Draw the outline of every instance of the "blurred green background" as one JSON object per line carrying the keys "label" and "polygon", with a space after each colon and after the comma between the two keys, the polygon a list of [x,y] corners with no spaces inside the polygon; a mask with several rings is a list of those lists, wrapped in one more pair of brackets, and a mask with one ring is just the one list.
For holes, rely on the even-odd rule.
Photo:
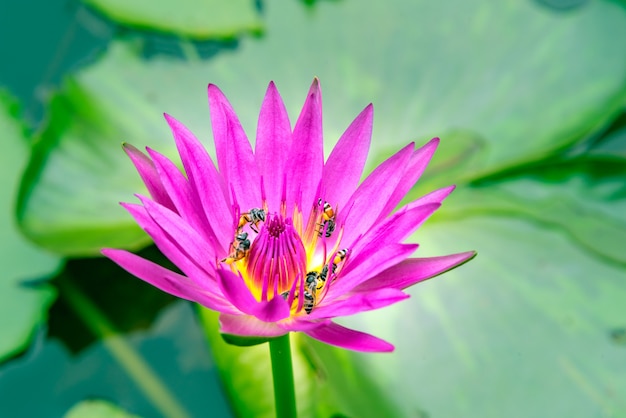
{"label": "blurred green background", "polygon": [[102,246],[124,247],[168,265],[117,202],[130,200],[144,187],[119,145],[123,141],[151,147],[177,159],[163,111],[181,120],[213,151],[206,99],[206,84],[216,83],[231,101],[252,141],[265,86],[274,79],[294,123],[314,75],[320,77],[324,98],[324,132],[327,153],[358,112],[372,101],[375,108],[373,143],[367,171],[407,143],[441,136],[442,144],[428,171],[410,195],[411,199],[448,184],[459,186],[437,214],[411,239],[420,243],[419,257],[477,249],[479,257],[457,270],[411,289],[412,299],[386,309],[343,319],[344,323],[385,338],[397,346],[394,354],[358,354],[328,347],[298,335],[293,340],[299,409],[301,417],[626,417],[626,3],[620,0],[396,0],[376,3],[352,0],[219,1],[73,0],[64,2],[6,3],[0,14],[0,142],[0,266],[0,417],[195,417],[274,416],[267,347],[240,348],[226,345],[218,335],[216,315],[171,297],[126,274],[98,254]]}

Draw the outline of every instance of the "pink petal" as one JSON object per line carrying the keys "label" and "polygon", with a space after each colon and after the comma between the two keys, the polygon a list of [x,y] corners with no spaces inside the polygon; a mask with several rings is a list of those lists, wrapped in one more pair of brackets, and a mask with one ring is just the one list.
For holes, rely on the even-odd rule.
{"label": "pink petal", "polygon": [[129,157],[136,168],[149,193],[154,200],[166,207],[172,210],[175,210],[173,204],[164,188],[159,177],[158,173],[152,160],[135,147],[127,143],[123,143],[123,149]]}
{"label": "pink petal", "polygon": [[409,210],[413,208],[431,203],[440,203],[454,190],[456,186],[452,185],[434,191],[427,194],[408,204],[401,209],[405,209]]}
{"label": "pink petal", "polygon": [[218,164],[220,172],[232,188],[242,212],[247,212],[250,208],[261,207],[260,175],[251,145],[241,125],[237,116],[229,102],[216,85],[209,84],[208,91],[210,114],[217,155]]}
{"label": "pink petal", "polygon": [[183,165],[189,181],[198,197],[207,219],[212,221],[212,228],[219,242],[227,244],[231,241],[235,219],[230,206],[230,194],[226,192],[225,185],[223,179],[217,171],[210,157],[202,145],[184,125],[169,115],[165,114],[166,119],[172,130]]}
{"label": "pink petal", "polygon": [[221,268],[217,270],[218,279],[218,283],[227,300],[228,300],[243,313],[250,315],[252,315],[255,310],[255,306],[258,302],[245,284],[243,278],[234,274],[233,272]]}
{"label": "pink petal", "polygon": [[277,322],[290,316],[290,308],[286,301],[281,297],[276,297],[269,301],[257,301],[252,294],[244,282],[243,278],[228,270],[222,269],[218,270],[219,285],[226,298],[243,313],[257,317],[260,320],[266,322]]}
{"label": "pink petal", "polygon": [[293,210],[293,202],[296,202],[301,209],[303,219],[308,219],[312,206],[316,200],[316,195],[324,164],[322,124],[322,102],[319,81],[316,77],[312,84],[302,110],[294,128],[293,139],[290,149],[286,169],[287,214]]}
{"label": "pink petal", "polygon": [[215,272],[215,260],[223,254],[216,254],[215,250],[194,228],[182,219],[179,215],[160,205],[148,199],[140,198],[148,214],[155,222],[188,256],[192,260],[201,265],[209,273]]}
{"label": "pink petal", "polygon": [[287,157],[291,144],[291,128],[287,112],[280,95],[273,82],[270,82],[261,109],[258,122],[255,151],[256,159],[263,182],[265,194],[267,201],[269,212],[278,212],[283,191],[283,181],[285,177],[285,168]]}
{"label": "pink petal", "polygon": [[411,143],[377,167],[363,182],[348,201],[344,209],[337,216],[337,223],[344,226],[344,234],[342,240],[342,247],[350,247],[355,240],[363,231],[367,231],[378,219],[389,198],[396,188],[402,177],[397,172],[406,166],[413,152],[414,144]]}
{"label": "pink petal", "polygon": [[208,241],[215,248],[220,248],[221,246],[206,219],[203,211],[199,211],[200,203],[197,196],[193,191],[187,180],[176,166],[176,165],[160,153],[148,148],[147,150],[154,162],[156,168],[161,178],[164,187],[174,203],[177,213]]}
{"label": "pink petal", "polygon": [[238,311],[229,303],[218,295],[210,293],[207,289],[201,289],[193,283],[186,277],[171,271],[148,260],[142,258],[132,253],[122,250],[106,248],[102,250],[102,254],[109,258],[121,267],[130,273],[165,292],[180,298],[196,302],[211,309],[221,312],[230,313],[237,313]]}
{"label": "pink petal", "polygon": [[288,332],[276,325],[276,323],[262,321],[253,316],[245,315],[237,315],[221,314],[219,318],[220,326],[220,332],[226,334],[255,337],[275,337],[284,335]]}
{"label": "pink petal", "polygon": [[259,308],[254,315],[262,321],[269,322],[274,322],[282,320],[290,316],[290,307],[282,297],[278,296],[270,300],[261,302],[257,305]]}
{"label": "pink petal", "polygon": [[356,188],[360,180],[367,157],[371,140],[373,115],[373,106],[370,104],[360,113],[343,134],[332,151],[323,169],[321,193],[326,201],[334,207],[343,208],[350,195]]}
{"label": "pink petal", "polygon": [[352,262],[357,265],[358,260],[361,256],[360,252],[369,245],[382,246],[401,242],[415,231],[440,207],[440,203],[431,203],[409,209],[397,212],[370,230],[363,237],[359,239],[351,249],[357,255]]}
{"label": "pink petal", "polygon": [[436,190],[406,205],[400,209],[390,217],[382,221],[368,231],[358,239],[351,249],[356,253],[368,245],[373,242],[379,245],[384,245],[395,242],[400,242],[417,230],[421,225],[440,205],[443,200],[454,190],[455,186],[450,186]]}
{"label": "pink petal", "polygon": [[384,288],[376,291],[355,294],[344,300],[334,301],[325,305],[324,300],[320,305],[316,307],[308,317],[311,319],[322,318],[330,318],[355,314],[360,312],[378,309],[396,303],[409,297],[409,295],[399,290],[395,289]]}
{"label": "pink petal", "polygon": [[436,276],[459,266],[473,258],[477,254],[473,251],[455,254],[428,258],[414,258],[408,259],[382,272],[376,276],[364,282],[353,289],[354,292],[366,292],[375,291],[384,288],[404,289],[417,283]]}
{"label": "pink petal", "polygon": [[253,316],[247,315],[236,315],[220,314],[220,332],[224,334],[242,335],[248,337],[277,337],[284,335],[288,332],[281,328],[273,322],[265,322]]}
{"label": "pink petal", "polygon": [[205,287],[211,284],[216,284],[216,280],[214,274],[215,267],[210,265],[201,265],[194,260],[190,258],[188,254],[152,219],[143,206],[134,204],[122,203],[121,205],[131,214],[138,224],[153,240],[158,249],[188,277],[200,286]]}
{"label": "pink petal", "polygon": [[394,346],[383,340],[365,333],[343,327],[335,323],[331,323],[305,332],[309,336],[325,343],[352,350],[366,352],[390,352],[394,350]]}
{"label": "pink petal", "polygon": [[414,151],[401,179],[396,188],[388,200],[386,205],[381,212],[381,216],[385,216],[393,210],[415,184],[422,174],[430,161],[439,143],[439,138],[434,138],[425,145]]}
{"label": "pink petal", "polygon": [[317,328],[331,323],[331,321],[327,319],[318,319],[314,321],[310,320],[309,315],[301,317],[295,317],[279,322],[278,325],[281,328],[287,331],[291,331],[296,332],[300,331],[303,332]]}
{"label": "pink petal", "polygon": [[339,276],[334,282],[330,283],[329,289],[324,299],[325,303],[329,303],[340,297],[358,285],[390,267],[402,261],[408,257],[418,248],[418,244],[392,244],[384,247],[371,246],[358,255],[359,261],[353,263],[353,259],[348,259],[342,271],[340,271]]}

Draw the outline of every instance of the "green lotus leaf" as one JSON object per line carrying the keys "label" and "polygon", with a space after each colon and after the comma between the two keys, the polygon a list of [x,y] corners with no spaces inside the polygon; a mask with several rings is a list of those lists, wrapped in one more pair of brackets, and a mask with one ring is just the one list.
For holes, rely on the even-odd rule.
{"label": "green lotus leaf", "polygon": [[19,179],[27,158],[28,146],[23,126],[18,119],[18,111],[16,103],[4,91],[0,91],[0,126],[2,126],[2,138],[3,150],[0,154],[0,235],[0,265],[2,269],[0,276],[0,362],[24,349],[30,341],[36,327],[47,318],[47,311],[57,294],[51,286],[38,282],[54,273],[60,263],[59,259],[37,248],[22,237],[15,222],[14,207]]}
{"label": "green lotus leaf", "polygon": [[147,0],[83,0],[84,3],[94,8],[119,24],[145,29],[171,33],[182,37],[195,39],[232,38],[239,35],[243,32],[259,32],[262,28],[259,14],[252,1],[240,0],[221,1],[217,0],[185,0],[174,2],[155,2]]}

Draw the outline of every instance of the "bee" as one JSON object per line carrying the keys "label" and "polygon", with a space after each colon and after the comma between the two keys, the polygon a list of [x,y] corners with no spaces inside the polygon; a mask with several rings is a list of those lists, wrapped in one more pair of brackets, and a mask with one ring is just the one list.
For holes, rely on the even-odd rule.
{"label": "bee", "polygon": [[[323,265],[320,272],[313,270],[308,272],[305,277],[303,300],[303,307],[306,313],[310,314],[317,303],[318,292],[323,289],[328,277],[330,271],[333,275],[337,270],[338,264],[345,260],[349,251],[347,248],[338,251],[333,259],[333,262]],[[280,294],[285,300],[288,298],[289,292],[287,291]],[[297,293],[294,299],[300,297]]]}
{"label": "bee", "polygon": [[346,257],[349,251],[350,250],[346,248],[341,250],[337,252],[333,260],[333,272],[335,271],[337,264],[343,261]]}
{"label": "bee", "polygon": [[328,269],[326,264],[319,273],[315,271],[310,271],[312,272],[307,273],[305,285],[305,289],[312,293],[316,295],[322,290],[326,282]]}
{"label": "bee", "polygon": [[[330,204],[326,201],[324,201],[323,210],[323,211],[322,215],[325,220],[329,220],[334,218],[335,216],[334,211]],[[322,200],[321,197],[318,201],[318,206],[322,206]]]}
{"label": "bee", "polygon": [[253,208],[246,212],[241,214],[236,231],[240,231],[246,224],[250,223],[250,227],[254,232],[259,233],[258,224],[266,219],[266,215],[265,210],[258,208]]}
{"label": "bee", "polygon": [[[322,223],[317,225],[321,227],[318,232],[319,237],[323,235],[325,230],[325,235],[327,238],[331,236],[336,227],[335,218],[335,214],[333,209],[331,205],[326,201],[324,201],[323,206],[322,219]],[[318,206],[322,207],[322,200],[321,197],[318,201]]]}
{"label": "bee", "polygon": [[316,296],[315,292],[310,292],[309,290],[305,290],[304,293],[304,297],[303,306],[306,313],[309,314],[311,313],[313,309],[316,304]]}
{"label": "bee", "polygon": [[305,286],[307,289],[316,288],[317,286],[318,279],[319,275],[316,271],[311,271],[307,273],[305,280]]}
{"label": "bee", "polygon": [[[311,313],[317,302],[317,293],[320,288],[319,286],[320,282],[318,279],[319,277],[319,273],[315,271],[311,271],[307,273],[305,279],[305,283],[303,295],[303,307],[306,313],[309,314]],[[289,291],[286,291],[280,294],[286,301],[289,295]],[[299,297],[299,292],[296,292],[294,299]]]}
{"label": "bee", "polygon": [[235,251],[229,255],[230,256],[221,260],[221,261],[230,264],[236,261],[243,259],[248,253],[250,249],[251,244],[247,232],[243,232],[236,235],[232,247]]}
{"label": "bee", "polygon": [[[304,292],[304,296],[303,307],[306,313],[310,314],[316,304],[316,292],[314,288],[305,288]],[[289,291],[281,292],[281,296],[285,300],[287,300],[289,296]],[[296,299],[300,296],[296,293],[294,299]]]}
{"label": "bee", "polygon": [[312,292],[321,290],[326,282],[330,271],[331,274],[335,274],[337,270],[339,263],[343,261],[346,257],[348,253],[349,249],[343,249],[338,251],[334,258],[332,263],[324,264],[320,272],[315,271],[311,271],[307,273],[305,280],[305,288]]}

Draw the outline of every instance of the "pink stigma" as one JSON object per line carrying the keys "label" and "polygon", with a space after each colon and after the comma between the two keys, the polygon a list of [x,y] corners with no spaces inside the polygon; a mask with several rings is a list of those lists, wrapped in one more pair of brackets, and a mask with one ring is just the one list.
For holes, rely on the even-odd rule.
{"label": "pink stigma", "polygon": [[291,289],[296,280],[302,280],[306,274],[306,252],[300,236],[294,228],[290,218],[283,219],[279,214],[269,215],[251,246],[247,262],[247,271],[251,286],[261,291],[261,300],[268,300],[275,296]]}

